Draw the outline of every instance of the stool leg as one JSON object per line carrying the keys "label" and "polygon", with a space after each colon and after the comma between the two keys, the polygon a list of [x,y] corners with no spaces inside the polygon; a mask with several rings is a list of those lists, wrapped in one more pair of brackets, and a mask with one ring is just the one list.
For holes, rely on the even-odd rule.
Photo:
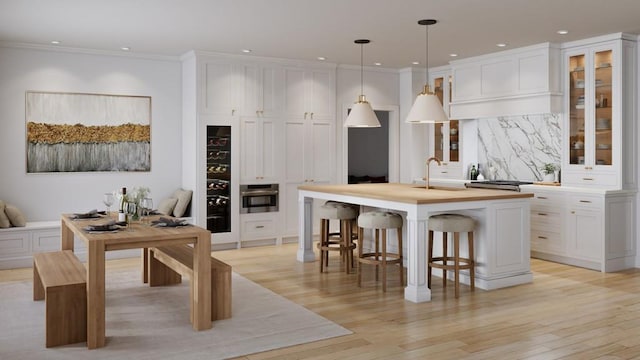
{"label": "stool leg", "polygon": [[[379,260],[380,251],[379,246],[379,239],[380,231],[379,229],[375,229],[375,260]],[[375,278],[376,282],[379,281],[379,267],[377,263],[375,266]]]}
{"label": "stool leg", "polygon": [[382,234],[382,257],[381,261],[382,273],[383,288],[383,292],[386,292],[387,274],[387,250],[386,252],[387,244],[387,230],[381,230]]}
{"label": "stool leg", "polygon": [[455,298],[457,299],[459,296],[459,271],[460,271],[459,267],[460,263],[459,254],[459,233],[455,231],[454,236],[454,267],[455,275],[454,273],[455,281]]}
{"label": "stool leg", "polygon": [[402,232],[402,228],[398,228],[397,230],[398,244],[398,255],[400,260],[399,264],[400,278],[400,282],[401,286],[404,286],[404,276],[403,257],[403,253]]}
{"label": "stool leg", "polygon": [[474,239],[473,232],[468,232],[468,239],[469,257],[471,265],[471,268],[469,269],[470,275],[470,281],[471,291],[475,291],[475,266],[474,247],[474,243],[473,245]]}
{"label": "stool leg", "polygon": [[427,276],[428,284],[428,288],[431,289],[431,282],[432,268],[431,264],[433,260],[433,242],[434,232],[430,230],[429,232],[428,230],[428,258],[427,262],[428,270]]}
{"label": "stool leg", "polygon": [[346,220],[341,220],[341,225],[342,245],[344,254],[345,270],[346,274],[349,274],[351,271],[351,266],[353,254],[350,248],[350,242],[351,235],[350,226],[350,222]]}
{"label": "stool leg", "polygon": [[[441,233],[443,234],[443,265],[447,265],[448,249],[448,233],[446,232]],[[446,288],[447,280],[447,273],[446,269],[442,269],[443,288]]]}
{"label": "stool leg", "polygon": [[358,251],[357,277],[358,287],[361,287],[362,273],[362,263],[363,262],[359,261],[362,257],[363,253],[363,228],[359,227],[358,228],[358,237],[357,241]]}
{"label": "stool leg", "polygon": [[327,238],[327,234],[325,230],[326,227],[325,224],[328,221],[325,219],[321,219],[320,230],[319,248],[320,250],[320,270],[321,274],[324,270],[325,258],[325,252],[323,249],[324,245],[325,247],[325,242]]}

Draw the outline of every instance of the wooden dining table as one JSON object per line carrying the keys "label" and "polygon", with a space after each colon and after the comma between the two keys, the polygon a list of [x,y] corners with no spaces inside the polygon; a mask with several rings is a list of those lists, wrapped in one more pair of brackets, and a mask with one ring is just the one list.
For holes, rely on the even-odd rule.
{"label": "wooden dining table", "polygon": [[132,222],[129,229],[122,228],[114,232],[90,232],[84,229],[89,225],[106,223],[108,219],[104,218],[87,220],[74,220],[72,214],[61,214],[61,250],[74,250],[74,238],[82,239],[87,247],[87,348],[92,349],[104,347],[106,342],[105,325],[105,255],[107,251],[141,248],[144,252],[146,248],[182,244],[193,244],[194,248],[193,291],[194,302],[192,328],[198,331],[212,328],[211,312],[211,233],[206,229],[193,225],[173,227],[160,227],[150,226],[149,223]]}

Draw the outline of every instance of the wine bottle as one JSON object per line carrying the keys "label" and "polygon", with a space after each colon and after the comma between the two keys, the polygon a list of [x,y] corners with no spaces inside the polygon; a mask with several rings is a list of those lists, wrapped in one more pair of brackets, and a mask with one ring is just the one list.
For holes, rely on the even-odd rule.
{"label": "wine bottle", "polygon": [[122,190],[120,205],[118,215],[118,221],[121,222],[125,222],[126,220],[126,214],[125,207],[127,203],[126,188],[127,187],[123,187]]}
{"label": "wine bottle", "polygon": [[475,166],[476,165],[472,165],[472,167],[470,171],[470,179],[473,180],[477,180],[478,172]]}
{"label": "wine bottle", "polygon": [[478,164],[477,169],[477,173],[476,180],[481,181],[483,181],[485,179],[483,174],[482,173],[480,166],[480,164]]}

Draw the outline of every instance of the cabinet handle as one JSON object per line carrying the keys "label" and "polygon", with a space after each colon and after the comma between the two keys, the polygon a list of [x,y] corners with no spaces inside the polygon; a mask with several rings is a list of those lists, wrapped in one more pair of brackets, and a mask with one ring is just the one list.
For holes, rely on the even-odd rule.
{"label": "cabinet handle", "polygon": [[548,198],[543,196],[538,196],[539,199],[543,199],[545,200]]}
{"label": "cabinet handle", "polygon": [[585,170],[591,170],[594,169],[590,166],[587,166],[586,165]]}
{"label": "cabinet handle", "polygon": [[543,216],[547,216],[547,214],[545,213],[538,213],[538,215]]}
{"label": "cabinet handle", "polygon": [[259,225],[254,227],[257,229],[260,229],[265,227],[263,225]]}
{"label": "cabinet handle", "polygon": [[579,202],[584,203],[593,203],[591,201],[587,200],[579,200]]}
{"label": "cabinet handle", "polygon": [[575,214],[575,211],[571,211],[571,214]]}
{"label": "cabinet handle", "polygon": [[593,178],[583,178],[583,180],[588,181],[592,181],[595,179]]}
{"label": "cabinet handle", "polygon": [[262,116],[264,115],[264,110],[260,110],[261,117]]}
{"label": "cabinet handle", "polygon": [[549,239],[547,237],[543,236],[538,236],[539,239],[546,239],[544,240]]}
{"label": "cabinet handle", "polygon": [[310,118],[313,120],[314,113],[312,111],[310,114]]}
{"label": "cabinet handle", "polygon": [[308,112],[305,112],[304,115],[304,119],[306,119],[308,114]]}
{"label": "cabinet handle", "polygon": [[448,163],[444,162],[442,162],[441,165],[444,166],[448,165]]}
{"label": "cabinet handle", "polygon": [[256,110],[256,116],[259,116],[260,112],[259,110]]}
{"label": "cabinet handle", "polygon": [[445,171],[441,171],[441,174],[446,174],[449,172]]}
{"label": "cabinet handle", "polygon": [[231,110],[231,115],[233,116],[234,115],[236,110],[234,109]]}

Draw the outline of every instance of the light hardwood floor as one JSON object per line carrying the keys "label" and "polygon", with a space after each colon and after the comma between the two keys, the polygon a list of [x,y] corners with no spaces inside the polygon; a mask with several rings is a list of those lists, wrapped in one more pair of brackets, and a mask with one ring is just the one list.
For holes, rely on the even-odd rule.
{"label": "light hardwood floor", "polygon": [[[442,282],[435,277],[431,302],[416,304],[405,301],[397,276],[390,272],[387,294],[382,293],[380,284],[374,282],[374,273],[370,268],[365,273],[363,288],[357,288],[355,274],[347,275],[339,269],[337,254],[332,254],[328,273],[319,274],[318,263],[300,263],[295,260],[296,244],[215,252],[215,256],[233,266],[233,270],[261,285],[353,331],[352,335],[246,356],[240,359],[540,359],[640,359],[640,269],[609,274],[532,259],[534,283],[489,292],[478,289],[472,294],[466,286],[462,286],[459,300],[454,298],[452,282],[443,293]],[[0,282],[31,279],[31,269],[0,270]],[[139,267],[139,259],[107,261],[107,268]]]}

